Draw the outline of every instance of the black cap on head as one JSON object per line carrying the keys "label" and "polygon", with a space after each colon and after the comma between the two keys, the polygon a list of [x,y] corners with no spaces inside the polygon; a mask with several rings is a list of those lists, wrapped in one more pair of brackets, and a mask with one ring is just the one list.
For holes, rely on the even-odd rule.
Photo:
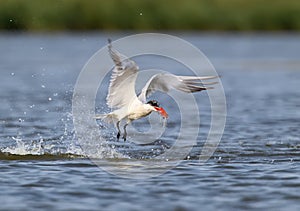
{"label": "black cap on head", "polygon": [[158,102],[155,100],[151,100],[146,103],[152,105],[150,106],[160,107]]}

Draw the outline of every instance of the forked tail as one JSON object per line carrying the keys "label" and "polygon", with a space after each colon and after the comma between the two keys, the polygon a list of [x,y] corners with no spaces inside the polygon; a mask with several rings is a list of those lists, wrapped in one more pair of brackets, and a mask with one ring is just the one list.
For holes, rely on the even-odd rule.
{"label": "forked tail", "polygon": [[107,113],[109,114],[99,114],[95,116],[96,119],[100,119],[108,123],[112,123],[117,120],[117,116],[116,115],[112,113]]}

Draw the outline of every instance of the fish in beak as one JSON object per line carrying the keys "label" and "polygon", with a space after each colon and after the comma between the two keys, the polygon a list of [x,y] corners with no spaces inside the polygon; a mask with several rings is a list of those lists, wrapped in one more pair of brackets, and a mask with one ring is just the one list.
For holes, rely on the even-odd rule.
{"label": "fish in beak", "polygon": [[164,118],[168,118],[168,115],[166,111],[161,107],[155,107],[157,106],[154,107],[156,111],[160,113],[160,115]]}

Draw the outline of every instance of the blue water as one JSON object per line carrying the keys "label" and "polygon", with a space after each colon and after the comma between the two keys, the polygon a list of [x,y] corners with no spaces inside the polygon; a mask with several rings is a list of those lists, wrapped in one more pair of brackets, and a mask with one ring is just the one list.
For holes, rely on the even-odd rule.
{"label": "blue water", "polygon": [[[129,179],[105,171],[88,158],[80,146],[74,133],[72,110],[72,98],[74,85],[83,66],[94,53],[106,44],[106,40],[108,36],[114,40],[123,36],[119,34],[109,35],[98,33],[64,34],[19,34],[1,33],[0,38],[0,90],[1,95],[0,108],[0,210],[32,210],[36,209],[65,210],[214,210],[252,209],[269,210],[300,210],[300,139],[299,135],[300,105],[299,83],[300,79],[300,40],[298,34],[178,34],[183,38],[195,45],[205,53],[221,76],[226,96],[228,113],[225,131],[222,139],[213,156],[204,164],[199,163],[198,158],[209,127],[209,104],[206,93],[194,94],[201,109],[201,129],[197,141],[189,155],[176,167],[159,176],[142,179]],[[114,129],[105,127],[108,144],[106,151],[98,151],[95,155],[100,161],[111,160],[102,165],[108,168],[110,164],[118,164],[120,169],[125,162],[137,167],[141,159],[149,166],[153,165],[151,157],[161,153],[172,144],[179,130],[178,109],[170,99],[160,99],[167,108],[170,117],[165,134],[161,139],[146,145],[134,143],[135,135],[131,132],[128,143],[116,142]],[[97,111],[106,110],[104,101],[103,89],[97,99]],[[140,131],[147,130],[148,122],[143,120],[130,126]],[[140,67],[151,67],[153,61],[143,58],[137,58]],[[189,130],[196,130],[195,126],[191,126]]]}

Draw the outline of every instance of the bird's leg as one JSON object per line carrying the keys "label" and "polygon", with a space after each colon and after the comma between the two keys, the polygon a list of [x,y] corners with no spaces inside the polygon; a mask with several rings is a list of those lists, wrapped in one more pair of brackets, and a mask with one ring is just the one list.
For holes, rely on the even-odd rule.
{"label": "bird's leg", "polygon": [[119,120],[116,124],[117,129],[118,129],[117,138],[119,141],[120,135],[120,130],[119,126],[120,122]]}
{"label": "bird's leg", "polygon": [[124,141],[126,141],[127,135],[126,126],[127,128],[127,126],[130,122],[130,120],[128,120],[124,126],[124,132],[123,137]]}

